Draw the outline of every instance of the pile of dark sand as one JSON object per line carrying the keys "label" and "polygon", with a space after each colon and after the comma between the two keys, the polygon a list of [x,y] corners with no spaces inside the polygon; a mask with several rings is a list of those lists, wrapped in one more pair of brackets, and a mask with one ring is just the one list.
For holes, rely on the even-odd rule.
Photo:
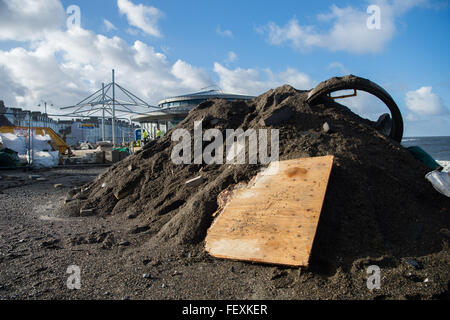
{"label": "pile of dark sand", "polygon": [[[210,100],[199,105],[175,128],[185,128],[193,134],[194,121],[203,120],[203,130],[215,127],[225,133],[225,129],[274,128],[280,129],[280,160],[329,155],[335,155],[335,160],[317,233],[308,272],[324,275],[341,282],[354,273],[364,274],[364,268],[371,264],[376,264],[385,269],[396,268],[405,273],[417,261],[422,277],[413,279],[411,287],[431,277],[437,283],[429,297],[448,297],[449,267],[448,237],[441,231],[449,226],[450,200],[436,192],[424,177],[429,170],[398,143],[384,136],[374,129],[374,123],[358,116],[345,107],[328,98],[316,105],[305,103],[308,91],[299,91],[286,85],[246,102],[231,102],[223,100]],[[67,214],[80,215],[80,208],[91,209],[98,215],[134,215],[148,224],[149,231],[148,250],[163,248],[176,254],[187,247],[203,250],[205,234],[213,219],[212,214],[217,210],[217,194],[232,184],[250,180],[260,169],[260,165],[174,165],[170,158],[172,149],[178,142],[170,141],[173,130],[144,150],[111,167],[107,172],[85,187],[64,209]],[[201,186],[189,189],[184,182],[200,175],[205,179]],[[326,134],[322,127],[325,121],[334,129]],[[327,288],[321,297],[328,297]]]}

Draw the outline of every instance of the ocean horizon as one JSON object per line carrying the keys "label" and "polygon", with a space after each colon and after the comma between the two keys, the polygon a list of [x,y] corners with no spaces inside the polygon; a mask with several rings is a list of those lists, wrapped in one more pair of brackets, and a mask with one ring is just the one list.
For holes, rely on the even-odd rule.
{"label": "ocean horizon", "polygon": [[450,136],[436,136],[416,137],[410,136],[412,137],[404,137],[401,143],[404,147],[419,146],[432,156],[437,162],[443,166],[445,171],[450,171]]}

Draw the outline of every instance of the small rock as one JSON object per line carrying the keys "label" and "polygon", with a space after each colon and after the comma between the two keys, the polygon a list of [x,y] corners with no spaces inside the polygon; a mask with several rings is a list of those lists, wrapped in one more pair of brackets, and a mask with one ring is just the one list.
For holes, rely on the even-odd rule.
{"label": "small rock", "polygon": [[333,132],[333,128],[327,123],[329,122],[325,122],[323,125],[323,131],[326,133],[331,133]]}
{"label": "small rock", "polygon": [[203,182],[204,180],[202,176],[198,176],[198,177],[192,179],[185,182],[185,185],[188,187],[196,187],[200,186]]}
{"label": "small rock", "polygon": [[29,178],[31,180],[36,180],[42,177],[38,175],[30,175]]}
{"label": "small rock", "polygon": [[429,282],[429,278],[426,278],[426,280],[425,278],[423,282],[425,283]]}
{"label": "small rock", "polygon": [[122,241],[124,242],[120,242],[119,245],[122,246],[129,246],[130,244],[130,242],[128,241]]}
{"label": "small rock", "polygon": [[149,264],[152,260],[148,259],[145,259],[141,262],[145,265]]}
{"label": "small rock", "polygon": [[41,182],[49,181],[48,180],[48,179],[41,177],[42,178],[37,178],[36,181]]}
{"label": "small rock", "polygon": [[54,188],[57,189],[63,188],[63,185],[61,184],[54,184]]}
{"label": "small rock", "polygon": [[173,276],[183,275],[182,274],[182,273],[175,270],[172,275]]}
{"label": "small rock", "polygon": [[51,240],[45,241],[41,243],[41,247],[46,248],[56,248],[56,245],[61,241],[58,239],[53,239]]}
{"label": "small rock", "polygon": [[161,285],[161,288],[165,288],[166,287],[164,283]]}
{"label": "small rock", "polygon": [[136,168],[131,164],[127,167],[128,171],[130,171],[130,172],[134,170]]}
{"label": "small rock", "polygon": [[105,296],[109,296],[110,295],[110,291],[109,293],[108,291],[104,293]]}
{"label": "small rock", "polygon": [[150,226],[148,225],[145,225],[141,226],[137,226],[131,229],[130,232],[132,234],[137,234],[142,233],[150,229]]}
{"label": "small rock", "polygon": [[103,183],[101,186],[101,188],[105,188],[106,187],[106,183]]}
{"label": "small rock", "polygon": [[129,189],[125,189],[127,190],[123,190],[114,192],[114,196],[115,196],[117,200],[121,200],[128,196],[131,192],[131,190]]}
{"label": "small rock", "polygon": [[74,199],[68,196],[69,197],[66,197],[64,201],[66,202],[64,203],[68,203],[74,200]]}
{"label": "small rock", "polygon": [[81,210],[80,208],[80,215],[83,216],[90,216],[94,215],[94,209],[86,209],[82,208]]}
{"label": "small rock", "polygon": [[146,274],[143,274],[143,278],[148,279],[152,278],[150,277],[152,276],[148,273],[144,273]]}
{"label": "small rock", "polygon": [[129,214],[127,218],[130,219],[135,219],[137,216],[137,214],[133,213],[134,214]]}

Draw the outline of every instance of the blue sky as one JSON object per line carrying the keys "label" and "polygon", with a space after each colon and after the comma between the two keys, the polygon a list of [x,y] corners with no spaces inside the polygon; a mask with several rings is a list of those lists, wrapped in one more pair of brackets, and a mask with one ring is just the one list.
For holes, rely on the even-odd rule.
{"label": "blue sky", "polygon": [[[315,1],[180,1],[98,0],[94,1],[72,0],[21,0],[21,6],[15,5],[18,0],[0,0],[0,5],[7,9],[0,13],[0,66],[0,92],[8,105],[33,108],[42,98],[60,106],[74,104],[98,87],[102,81],[108,81],[110,68],[115,68],[120,83],[154,105],[163,97],[195,91],[212,84],[219,85],[224,91],[257,95],[271,88],[288,83],[299,89],[310,89],[318,83],[331,77],[350,73],[368,78],[384,87],[395,99],[404,116],[406,136],[450,135],[450,68],[449,53],[450,9],[447,1],[435,0]],[[362,95],[342,102],[357,112],[372,119],[387,109],[379,102],[369,96]],[[66,24],[67,15],[66,10],[71,5],[78,5],[81,11],[81,27],[74,30],[68,30]],[[366,20],[371,15],[366,12],[369,5],[376,5],[380,10],[380,29],[367,29]]]}

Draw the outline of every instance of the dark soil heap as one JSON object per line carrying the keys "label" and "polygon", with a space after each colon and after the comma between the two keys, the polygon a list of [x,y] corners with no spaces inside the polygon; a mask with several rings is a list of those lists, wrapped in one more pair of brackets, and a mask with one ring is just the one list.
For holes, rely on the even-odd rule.
{"label": "dark soil heap", "polygon": [[[448,239],[439,231],[449,226],[450,200],[436,192],[424,177],[429,170],[398,143],[384,136],[374,129],[374,123],[358,116],[345,107],[328,98],[316,105],[305,103],[308,91],[299,91],[286,85],[246,102],[231,102],[223,100],[210,100],[199,105],[175,128],[185,128],[193,134],[194,121],[203,120],[203,130],[215,127],[225,133],[225,129],[273,128],[280,129],[280,160],[329,155],[335,155],[335,160],[312,253],[310,271],[332,275],[338,268],[350,273],[355,267],[355,261],[363,265],[375,264],[388,268],[392,261],[409,257],[424,257],[434,254],[438,256],[429,266],[441,271],[441,288],[435,292],[448,292],[449,270]],[[187,246],[202,248],[206,232],[213,219],[212,214],[217,210],[217,195],[230,185],[249,180],[260,170],[260,165],[174,165],[170,158],[173,147],[179,142],[171,142],[172,129],[161,139],[152,143],[144,150],[111,167],[109,171],[85,187],[82,192],[75,196],[76,200],[66,205],[66,211],[79,216],[80,208],[91,209],[98,215],[138,215],[140,219],[148,221],[150,230],[149,248],[165,247],[175,252]],[[187,188],[185,181],[203,175],[204,181],[200,187]],[[333,129],[325,134],[322,126],[326,121]]]}

